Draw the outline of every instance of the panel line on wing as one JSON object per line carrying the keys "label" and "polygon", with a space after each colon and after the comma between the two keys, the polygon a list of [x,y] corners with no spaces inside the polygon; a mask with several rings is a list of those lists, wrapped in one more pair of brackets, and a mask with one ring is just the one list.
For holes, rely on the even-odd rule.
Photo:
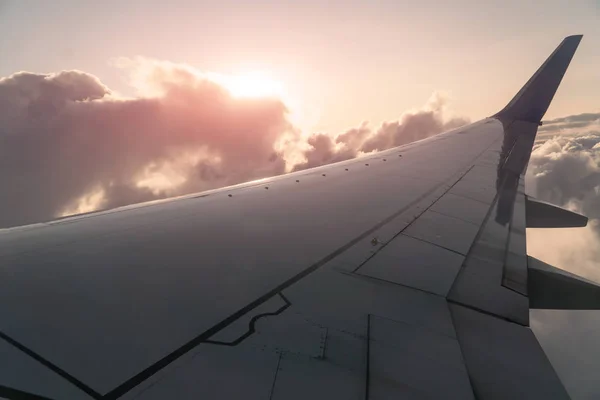
{"label": "panel line on wing", "polygon": [[211,340],[206,340],[205,343],[209,344],[227,346],[233,347],[238,345],[254,334],[256,332],[255,325],[259,319],[271,316],[276,316],[280,314],[292,305],[290,301],[280,292],[278,295],[286,303],[274,312],[267,312],[256,315],[250,320],[247,331],[236,339],[228,342]]}
{"label": "panel line on wing", "polygon": [[276,366],[273,380],[269,396],[269,400],[272,400],[276,383],[277,381],[278,371],[279,373],[281,362],[282,356],[282,352],[280,352],[279,351],[278,356],[277,366]]}
{"label": "panel line on wing", "polygon": [[371,333],[370,335],[371,329],[371,316],[370,312],[367,316],[367,326],[366,349],[366,354],[365,389],[365,400],[369,400],[370,380],[370,353]]}
{"label": "panel line on wing", "polygon": [[365,275],[358,272],[347,271],[343,270],[336,270],[336,272],[363,280],[368,281],[374,281],[379,283],[383,283],[388,285],[399,286],[424,293],[429,295],[433,295],[437,297],[445,297],[437,293],[433,292],[417,287],[394,281],[393,281],[378,277],[369,275]]}
{"label": "panel line on wing", "polygon": [[[457,326],[455,318],[450,308],[450,304],[447,303],[449,313],[451,322],[454,330],[456,334],[456,339],[458,343],[463,363],[467,372],[467,376],[472,389],[475,400],[477,400],[481,397],[477,395],[474,384],[472,374],[470,370],[469,365],[467,364],[460,336],[457,333]],[[451,299],[446,301],[451,302]]]}
{"label": "panel line on wing", "polygon": [[5,398],[11,400],[53,400],[48,397],[37,395],[12,388],[0,385],[0,397]]}
{"label": "panel line on wing", "polygon": [[443,249],[461,256],[462,257],[466,257],[463,253],[441,245],[436,243],[433,243],[425,239],[418,237],[410,235],[404,233],[400,233],[400,235],[410,237],[410,238],[427,244],[435,247]]}
{"label": "panel line on wing", "polygon": [[[474,163],[452,183],[433,203],[419,212],[410,223],[394,235],[391,239],[384,243],[382,245],[377,251],[372,254],[365,260],[355,268],[352,272],[355,273],[381,251],[396,238],[400,235],[407,229],[416,221],[427,211],[442,197],[447,193],[474,167]],[[414,238],[423,241],[422,239]],[[484,150],[485,152],[489,147]],[[456,251],[450,250],[454,252]]]}
{"label": "panel line on wing", "polygon": [[[472,170],[476,165],[476,160],[478,159],[493,146],[498,142],[495,141],[487,147],[475,157],[474,163],[461,174],[454,181],[432,204],[420,211],[410,223],[394,235],[391,239],[384,243],[382,245],[377,251],[372,254],[352,271],[355,273],[375,256],[384,248],[416,222],[423,214],[431,209],[443,196],[447,194]],[[461,255],[465,256],[459,252],[417,237],[410,236],[410,237]],[[470,199],[470,197],[462,195],[456,195],[458,196]],[[449,217],[458,219],[462,221],[463,219],[447,215]],[[442,215],[446,214],[431,210],[431,212],[435,212]],[[475,199],[471,199],[477,201],[483,204],[488,204]],[[480,228],[486,222],[485,217]],[[464,221],[472,225],[476,225],[468,221]],[[477,236],[474,241],[475,242],[477,240]]]}
{"label": "panel line on wing", "polygon": [[19,342],[4,333],[0,331],[0,339],[2,339],[10,345],[16,348],[41,364],[64,379],[95,399],[100,399],[102,396],[90,387],[43,357]]}
{"label": "panel line on wing", "polygon": [[[478,231],[466,255],[465,254],[465,259],[459,271],[459,276],[463,272],[466,267],[467,262],[473,250],[476,246],[485,230],[485,227],[495,207],[498,197],[497,193],[482,222]],[[457,281],[455,280],[451,288],[449,294],[453,291]]]}
{"label": "panel line on wing", "polygon": [[341,247],[282,283],[276,287],[245,306],[189,341],[185,344],[164,357],[113,389],[102,397],[104,399],[113,400],[120,397],[143,382],[147,379],[199,345],[206,342],[209,338],[221,331],[246,314],[270,299],[274,296],[323,266],[324,265],[399,216],[408,209],[418,203],[441,187],[444,183],[442,182],[433,187],[404,207],[378,223]]}
{"label": "panel line on wing", "polygon": [[[459,217],[455,215],[450,215],[450,213],[442,212],[435,210],[428,209],[429,212],[441,215],[458,220],[469,224],[472,225],[479,227],[479,224],[477,224],[464,218]],[[448,250],[453,251],[453,250],[448,249]]]}

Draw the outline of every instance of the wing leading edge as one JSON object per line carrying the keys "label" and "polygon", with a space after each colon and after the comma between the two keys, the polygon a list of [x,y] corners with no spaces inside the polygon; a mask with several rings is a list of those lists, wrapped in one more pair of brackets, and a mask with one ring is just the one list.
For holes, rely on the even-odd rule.
{"label": "wing leading edge", "polygon": [[[0,315],[0,396],[8,398],[156,399],[169,398],[319,399],[344,398],[478,398],[569,398],[529,326],[529,306],[556,306],[553,296],[531,297],[574,277],[550,269],[529,265],[525,245],[528,204],[522,180],[539,124],[582,37],[573,36],[566,39],[503,110],[491,118],[411,144],[361,158],[280,177],[155,204],[110,211],[0,232]],[[552,226],[562,217],[581,225],[581,219],[546,208],[528,220]],[[559,306],[576,304],[595,296],[590,284],[568,286],[585,289],[585,295]]]}

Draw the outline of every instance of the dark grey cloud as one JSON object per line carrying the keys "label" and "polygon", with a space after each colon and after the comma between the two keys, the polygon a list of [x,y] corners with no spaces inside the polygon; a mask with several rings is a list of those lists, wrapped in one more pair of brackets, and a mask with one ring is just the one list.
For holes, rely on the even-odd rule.
{"label": "dark grey cloud", "polygon": [[581,122],[569,122],[553,124],[545,124],[538,130],[541,132],[555,132],[562,131],[568,129],[579,128],[583,128],[590,125],[590,122],[586,121]]}
{"label": "dark grey cloud", "polygon": [[551,120],[545,121],[538,131],[543,133],[552,132],[566,131],[578,128],[584,128],[586,127],[600,124],[600,113],[583,113],[575,115],[558,118]]}
{"label": "dark grey cloud", "polygon": [[545,121],[544,124],[564,123],[564,122],[568,123],[575,122],[591,122],[595,121],[600,120],[600,113],[584,113],[580,114],[574,115],[553,119],[554,120]]}
{"label": "dark grey cloud", "polygon": [[[98,207],[104,209],[223,186],[348,159],[369,151],[380,150],[432,135],[468,121],[461,119],[443,121],[444,98],[436,94],[423,110],[404,114],[399,121],[386,123],[377,130],[371,130],[366,124],[335,137],[319,133],[304,139],[288,120],[286,106],[278,99],[236,99],[220,85],[185,66],[147,60],[125,61],[144,70],[137,77],[137,84],[153,93],[127,99],[117,97],[94,76],[80,71],[65,71],[54,74],[17,73],[0,80],[0,180],[5,185],[0,200],[0,227],[14,226],[51,219],[64,214],[88,211]],[[292,166],[288,159],[305,159]]]}

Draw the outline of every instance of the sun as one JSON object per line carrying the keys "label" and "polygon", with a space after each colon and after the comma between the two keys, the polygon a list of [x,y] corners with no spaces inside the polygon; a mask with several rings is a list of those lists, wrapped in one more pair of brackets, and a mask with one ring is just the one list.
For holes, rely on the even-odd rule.
{"label": "sun", "polygon": [[225,78],[222,78],[220,83],[228,90],[233,97],[240,98],[277,98],[281,99],[285,97],[283,86],[280,82],[270,78],[265,74],[260,72],[251,72],[246,74],[236,75],[231,75]]}

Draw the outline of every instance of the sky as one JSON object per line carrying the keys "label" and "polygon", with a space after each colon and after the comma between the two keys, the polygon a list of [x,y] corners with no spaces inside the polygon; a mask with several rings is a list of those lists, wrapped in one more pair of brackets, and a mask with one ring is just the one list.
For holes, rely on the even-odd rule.
{"label": "sky", "polygon": [[595,67],[600,61],[600,46],[593,44],[600,35],[598,0],[553,0],[544,2],[544,7],[515,0],[493,3],[474,0],[458,0],[453,2],[380,0],[376,1],[261,0],[250,2],[228,0],[212,1],[70,1],[0,0],[0,77],[17,71],[52,72],[68,69],[79,69],[99,77],[109,88],[128,94],[133,94],[122,72],[110,65],[113,58],[141,56],[191,65],[200,70],[230,73],[263,70],[284,84],[291,97],[303,107],[303,127],[318,131],[339,132],[367,121],[377,124],[395,118],[400,112],[423,104],[435,90],[450,94],[454,110],[475,120],[492,114],[505,104],[564,36],[580,33],[587,35],[576,62],[558,93],[576,91],[577,96],[557,96],[546,116],[550,118],[597,110],[596,94],[600,86],[600,77]]}
{"label": "sky", "polygon": [[[451,2],[356,1],[256,1],[249,4],[231,1],[66,1],[0,0],[0,181],[12,189],[0,198],[0,228],[51,219],[60,216],[198,191],[343,160],[430,136],[500,111],[565,36],[584,33],[583,40],[545,118],[528,170],[525,190],[539,198],[589,215],[589,228],[574,230],[528,230],[528,252],[540,259],[600,282],[600,154],[600,2],[547,0],[542,7],[510,0],[496,3],[462,0]],[[594,340],[600,330],[600,312],[532,312],[532,327],[574,399],[598,398],[600,391],[595,372],[600,369],[600,344]]]}

